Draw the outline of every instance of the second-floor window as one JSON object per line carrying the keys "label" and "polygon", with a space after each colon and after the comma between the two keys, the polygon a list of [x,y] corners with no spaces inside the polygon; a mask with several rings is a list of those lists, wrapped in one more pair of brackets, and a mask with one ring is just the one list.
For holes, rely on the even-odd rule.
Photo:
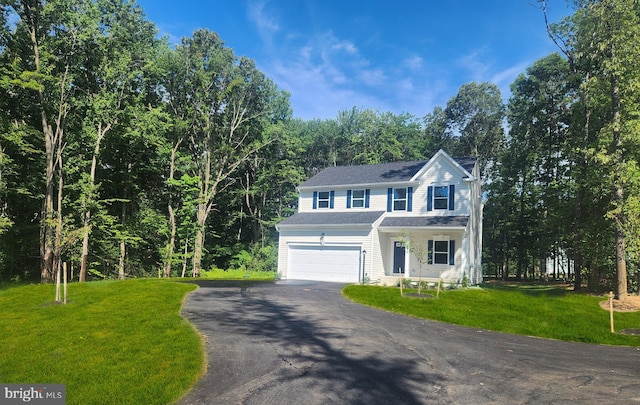
{"label": "second-floor window", "polygon": [[370,202],[370,189],[357,189],[351,190],[347,190],[346,209],[355,208],[369,208]]}
{"label": "second-floor window", "polygon": [[387,212],[398,211],[412,211],[412,201],[413,187],[407,187],[405,188],[388,188],[387,201]]}
{"label": "second-floor window", "polygon": [[393,188],[393,211],[405,211],[407,207],[407,188]]}
{"label": "second-floor window", "polygon": [[365,206],[365,190],[353,190],[351,196],[351,207],[356,208],[364,208]]}
{"label": "second-floor window", "polygon": [[318,192],[314,192],[313,209],[334,209],[334,191],[320,191]]}
{"label": "second-floor window", "polygon": [[432,186],[428,186],[427,195],[427,211],[440,210],[455,210],[455,184],[441,186],[437,185]]}
{"label": "second-floor window", "polygon": [[434,186],[433,206],[436,210],[440,209],[444,210],[448,209],[449,193],[449,186]]}
{"label": "second-floor window", "polygon": [[330,202],[330,194],[329,190],[324,192],[318,192],[317,207],[320,208],[329,208]]}

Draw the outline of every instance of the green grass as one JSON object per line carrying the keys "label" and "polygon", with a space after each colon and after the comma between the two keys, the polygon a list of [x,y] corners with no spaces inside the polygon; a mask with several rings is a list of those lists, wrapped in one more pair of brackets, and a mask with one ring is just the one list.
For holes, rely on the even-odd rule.
{"label": "green grass", "polygon": [[[575,293],[560,288],[537,286],[523,287],[489,286],[464,290],[449,290],[441,292],[439,298],[419,298],[400,295],[399,289],[394,287],[386,287],[353,285],[345,288],[342,293],[353,301],[374,307],[402,314],[449,323],[509,333],[570,341],[576,341],[600,344],[640,346],[640,336],[633,336],[610,333],[609,312],[600,308],[599,303],[607,298]],[[614,317],[616,330],[631,329],[640,329],[640,312],[626,313],[615,312]],[[436,294],[432,289],[429,293]]]}
{"label": "green grass", "polygon": [[227,270],[219,269],[211,269],[213,270],[201,271],[201,279],[214,279],[237,280],[245,279],[258,280],[273,280],[277,278],[277,273],[272,271],[252,271],[240,269],[231,269]]}
{"label": "green grass", "polygon": [[4,383],[55,383],[66,384],[67,404],[165,404],[174,402],[187,392],[204,372],[205,356],[201,339],[195,330],[179,313],[186,294],[195,289],[195,285],[157,280],[130,280],[75,283],[68,285],[68,304],[54,304],[55,290],[53,285],[28,285],[0,290],[0,380]]}

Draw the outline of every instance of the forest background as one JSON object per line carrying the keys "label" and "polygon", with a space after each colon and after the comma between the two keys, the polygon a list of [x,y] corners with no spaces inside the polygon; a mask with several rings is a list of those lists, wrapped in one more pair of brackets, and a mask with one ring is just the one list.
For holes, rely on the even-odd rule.
{"label": "forest background", "polygon": [[[484,193],[484,273],[498,278],[533,279],[547,266],[556,277],[570,277],[576,289],[615,290],[620,298],[638,289],[640,254],[640,3],[636,0],[574,0],[574,14],[546,28],[559,50],[531,64],[511,85],[511,97],[505,102],[496,84],[468,82],[446,103],[419,117],[356,107],[338,112],[335,119],[294,120],[288,96],[257,68],[250,58],[236,56],[216,33],[202,28],[172,47],[135,2],[112,0],[0,0],[0,280],[51,282],[62,261],[71,264],[76,281],[111,278],[196,276],[211,268],[275,271],[277,260],[277,223],[297,210],[296,185],[328,166],[428,159],[441,148],[456,157],[477,156],[481,162]],[[537,2],[543,14],[547,2]]]}

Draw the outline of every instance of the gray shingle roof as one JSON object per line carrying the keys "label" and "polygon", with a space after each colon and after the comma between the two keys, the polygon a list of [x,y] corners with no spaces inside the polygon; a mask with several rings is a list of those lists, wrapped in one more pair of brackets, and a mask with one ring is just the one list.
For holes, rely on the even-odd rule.
{"label": "gray shingle roof", "polygon": [[412,178],[427,162],[425,159],[421,161],[407,162],[398,162],[382,164],[328,167],[300,185],[300,187],[309,187],[333,185],[364,184],[369,184],[400,181],[406,181]]}
{"label": "gray shingle roof", "polygon": [[464,168],[467,172],[472,173],[472,172],[477,160],[477,157],[462,157],[460,158],[454,158],[454,160]]}
{"label": "gray shingle roof", "polygon": [[409,217],[388,217],[384,219],[380,225],[380,227],[438,227],[459,227],[463,228],[467,226],[469,218],[468,216],[431,216]]}
{"label": "gray shingle roof", "polygon": [[381,211],[373,211],[371,212],[326,212],[316,213],[318,212],[297,213],[285,219],[278,224],[278,226],[283,225],[340,225],[344,224],[353,225],[371,225],[385,212]]}
{"label": "gray shingle roof", "polygon": [[[353,184],[371,184],[404,181],[408,181],[430,160],[419,160],[421,161],[399,162],[369,165],[339,166],[326,168],[300,185],[301,188],[309,187],[328,186],[341,186]],[[454,158],[465,170],[471,173],[476,161],[476,157]]]}

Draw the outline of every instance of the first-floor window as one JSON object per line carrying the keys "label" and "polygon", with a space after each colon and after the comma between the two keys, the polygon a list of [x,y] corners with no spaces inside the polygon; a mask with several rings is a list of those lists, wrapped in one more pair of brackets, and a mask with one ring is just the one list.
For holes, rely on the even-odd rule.
{"label": "first-floor window", "polygon": [[428,264],[435,264],[454,265],[455,249],[455,242],[452,240],[428,240]]}
{"label": "first-floor window", "polygon": [[434,241],[434,249],[433,254],[434,260],[434,264],[449,264],[449,241]]}

